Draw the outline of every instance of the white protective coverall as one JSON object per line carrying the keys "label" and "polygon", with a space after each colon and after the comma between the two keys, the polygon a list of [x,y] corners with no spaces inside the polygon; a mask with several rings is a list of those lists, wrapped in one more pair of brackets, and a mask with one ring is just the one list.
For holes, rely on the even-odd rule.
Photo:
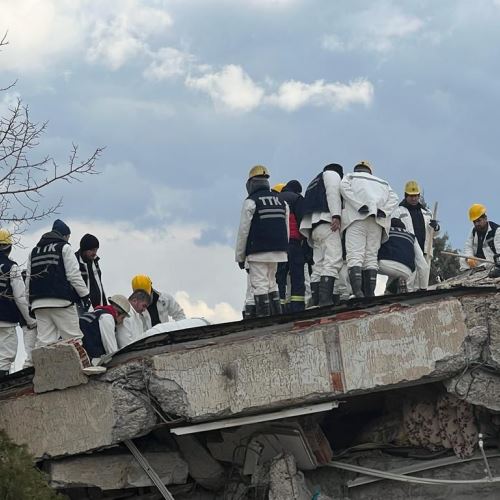
{"label": "white protective coverall", "polygon": [[[83,335],[79,327],[79,320],[76,306],[69,301],[64,299],[54,298],[40,298],[33,301],[31,307],[35,314],[37,323],[37,336],[35,345],[37,348],[45,346],[60,340],[75,339],[81,339]],[[85,297],[89,295],[88,289],[81,275],[78,261],[69,244],[63,246],[62,251],[62,256],[67,280],[74,289],[79,297]],[[28,259],[26,278],[26,293],[29,294],[29,286],[31,270],[31,261]]]}
{"label": "white protective coverall", "polygon": [[[365,270],[369,269],[378,270],[378,251],[382,242],[387,240],[390,227],[391,215],[399,202],[398,196],[386,181],[365,172],[355,172],[344,175],[340,188],[344,203],[344,209],[342,213],[342,226],[346,233],[347,268],[360,267]],[[366,205],[369,210],[365,213],[360,213],[359,209]],[[378,209],[384,213],[386,217],[377,217]]]}
{"label": "white protective coverall", "polygon": [[[159,293],[159,297],[157,303],[157,307],[160,323],[167,323],[171,317],[173,321],[177,321],[186,319],[184,311],[180,305],[177,302],[173,296],[167,293]],[[151,317],[147,309],[142,313],[145,324],[145,329],[147,330],[152,327]]]}
{"label": "white protective coverall", "polygon": [[[247,241],[256,207],[255,202],[251,199],[246,199],[243,205],[241,213],[236,245],[235,258],[236,262],[243,262],[247,261],[249,270],[249,277],[254,295],[264,295],[269,293],[278,291],[278,286],[276,282],[276,274],[278,262],[287,262],[288,258],[287,251],[282,251],[260,252],[246,255],[246,249]],[[289,236],[289,207],[285,202],[286,208],[286,223],[288,238]]]}
{"label": "white protective coverall", "polygon": [[143,337],[144,332],[147,328],[147,326],[143,315],[137,312],[131,304],[129,316],[125,318],[122,324],[118,325],[116,329],[116,337],[118,349],[121,349]]}
{"label": "white protective coverall", "polygon": [[[471,231],[465,243],[464,247],[463,254],[469,256],[476,256],[478,244],[478,236],[476,231],[472,230]],[[494,260],[494,254],[491,248],[486,242],[486,237],[482,246],[484,254],[486,260],[493,262]],[[493,242],[497,252],[500,252],[500,229],[497,229]],[[460,259],[460,270],[467,270],[470,268],[466,259]],[[484,265],[488,268],[492,268],[494,264],[489,264],[477,262],[477,265]],[[489,222],[488,224],[487,233],[491,231],[492,228]]]}
{"label": "white protective coverall", "polygon": [[[0,321],[0,370],[4,370],[9,371],[12,363],[14,362],[16,356],[18,344],[16,329],[17,323],[11,323]],[[34,328],[36,324],[35,320],[29,316],[29,310],[24,281],[22,277],[21,271],[18,266],[14,264],[10,270],[9,276],[5,276],[10,282],[13,294],[12,298],[15,302],[18,309],[26,322],[32,329],[25,328],[27,331],[32,332],[36,331]]]}
{"label": "white protective coverall", "polygon": [[[421,289],[427,289],[429,280],[429,274],[430,268],[428,264],[425,268],[416,269],[414,273],[407,280],[407,288],[409,292]],[[398,206],[395,210],[391,217],[400,219],[405,225],[407,231],[415,235],[411,215],[407,207],[402,206]],[[434,230],[430,225],[433,216],[430,210],[422,207],[421,210],[426,230],[425,236],[424,251],[427,249],[430,239],[434,237],[434,234],[439,232]]]}
{"label": "white protective coverall", "polygon": [[341,230],[332,231],[330,224],[333,216],[342,216],[342,201],[340,191],[341,178],[336,171],[328,170],[323,173],[323,178],[329,212],[314,212],[311,214],[306,214],[302,219],[300,227],[300,231],[308,240],[309,244],[313,250],[313,254],[314,264],[312,268],[311,282],[319,282],[321,276],[328,276],[337,279],[343,263],[342,258]]}

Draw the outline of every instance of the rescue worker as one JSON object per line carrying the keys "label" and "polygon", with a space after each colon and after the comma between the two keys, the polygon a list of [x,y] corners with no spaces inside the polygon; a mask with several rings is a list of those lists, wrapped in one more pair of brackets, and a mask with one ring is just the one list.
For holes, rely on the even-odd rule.
{"label": "rescue worker", "polygon": [[173,296],[167,293],[160,292],[153,288],[151,278],[146,275],[135,275],[132,280],[132,291],[145,290],[151,297],[151,302],[143,315],[146,325],[146,330],[158,324],[168,322],[170,317],[174,321],[178,321],[186,318],[185,314],[182,308],[177,302]]}
{"label": "rescue worker", "polygon": [[0,229],[0,379],[8,375],[16,356],[18,343],[16,327],[21,322],[25,324],[31,330],[36,329],[36,321],[30,317],[28,305],[26,298],[24,282],[18,264],[9,258],[12,248],[12,236],[8,230],[4,229]]}
{"label": "rescue worker", "polygon": [[[463,255],[477,257],[488,260],[492,262],[498,262],[498,253],[500,250],[500,231],[497,231],[499,225],[489,220],[486,213],[486,207],[481,204],[473,204],[468,211],[469,219],[473,224],[473,228],[465,244]],[[460,266],[462,270],[473,268],[479,265],[484,265],[480,262],[470,258],[466,259],[460,259]],[[491,263],[487,268],[493,266]]]}
{"label": "rescue worker", "polygon": [[[283,201],[287,203],[289,210],[289,232],[288,257],[287,262],[278,263],[277,280],[282,308],[286,308],[291,312],[297,312],[305,309],[305,285],[304,266],[305,262],[304,253],[302,246],[303,237],[299,230],[303,212],[304,197],[301,195],[302,187],[299,181],[292,180],[287,183],[280,185],[281,189],[278,196]],[[287,287],[288,277],[290,277],[290,294],[288,306],[287,305]],[[275,186],[272,190],[277,190]]]}
{"label": "rescue worker", "polygon": [[[404,198],[391,216],[401,219],[405,226],[408,232],[414,234],[425,257],[427,250],[429,240],[441,229],[437,221],[433,219],[432,213],[422,204],[420,187],[416,181],[410,180],[405,185],[405,190]],[[418,270],[408,281],[408,291],[413,291],[417,289],[425,289],[428,287],[429,275],[429,266],[427,266],[425,276]]]}
{"label": "rescue worker", "polygon": [[343,176],[343,167],[339,164],[333,163],[325,166],[322,171],[309,184],[306,191],[304,205],[304,213],[299,230],[308,240],[309,244],[313,249],[313,263],[311,278],[312,305],[329,305],[333,303],[333,292],[335,281],[339,276],[339,272],[342,266],[341,218],[342,210],[342,201],[340,187]]}
{"label": "rescue worker", "polygon": [[37,324],[37,332],[36,347],[42,347],[62,339],[82,339],[82,334],[79,327],[77,309],[74,302],[80,302],[85,310],[89,309],[91,305],[88,289],[81,275],[78,262],[68,242],[70,235],[70,228],[62,221],[58,219],[54,222],[50,232],[43,234],[40,240],[31,252],[27,265],[26,288],[31,308],[36,318]]}
{"label": "rescue worker", "polygon": [[143,314],[147,309],[151,301],[151,296],[143,289],[137,289],[129,296],[128,300],[131,306],[128,312],[129,315],[125,318],[121,324],[117,325],[117,343],[119,350],[143,337],[143,333],[148,329]]}
{"label": "rescue worker", "polygon": [[416,236],[410,232],[406,230],[405,225],[400,218],[392,218],[388,241],[382,244],[378,253],[379,265],[379,273],[388,276],[388,280],[385,291],[390,290],[394,293],[402,293],[407,291],[406,284],[415,271],[419,273],[428,273],[428,266]]}
{"label": "rescue worker", "polygon": [[86,234],[81,239],[79,249],[75,254],[78,260],[82,277],[89,290],[91,303],[93,307],[107,304],[102,282],[102,274],[99,265],[99,258],[97,252],[99,248],[99,241],[94,235]]}
{"label": "rescue worker", "polygon": [[114,295],[109,298],[109,305],[97,306],[94,311],[85,313],[81,315],[79,320],[80,328],[83,334],[83,345],[90,358],[97,360],[106,354],[112,354],[118,350],[116,335],[116,327],[123,323],[124,319],[130,315],[130,303],[126,297],[122,295]]}
{"label": "rescue worker", "polygon": [[374,297],[377,278],[378,266],[378,252],[381,244],[387,240],[390,228],[390,217],[398,204],[398,197],[386,181],[373,175],[371,165],[366,161],[362,161],[355,165],[353,173],[346,174],[342,180],[340,189],[344,202],[344,208],[342,212],[342,225],[345,231],[346,256],[350,282],[353,293],[356,297]]}
{"label": "rescue worker", "polygon": [[276,277],[277,263],[287,261],[288,237],[288,225],[289,209],[285,202],[281,201],[277,195],[271,191],[269,184],[269,173],[266,167],[261,165],[257,165],[251,168],[246,185],[248,196],[243,204],[237,238],[235,256],[240,269],[244,269],[247,260],[251,285],[255,296],[256,316],[261,317],[281,313],[281,307]]}

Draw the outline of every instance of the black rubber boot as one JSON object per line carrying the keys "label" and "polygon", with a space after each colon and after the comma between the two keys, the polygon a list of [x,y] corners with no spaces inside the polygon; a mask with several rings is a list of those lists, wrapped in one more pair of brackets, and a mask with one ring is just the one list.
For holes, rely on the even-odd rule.
{"label": "black rubber boot", "polygon": [[256,306],[253,304],[248,304],[245,306],[244,317],[243,315],[244,319],[256,318]]}
{"label": "black rubber boot", "polygon": [[351,285],[352,291],[356,298],[363,298],[364,296],[362,288],[362,267],[356,266],[348,269],[350,283]]}
{"label": "black rubber boot", "polygon": [[0,370],[0,379],[7,377],[9,374],[9,370]]}
{"label": "black rubber boot", "polygon": [[282,314],[282,308],[280,296],[278,291],[274,291],[276,292],[271,292],[269,293],[270,313],[272,315]]}
{"label": "black rubber boot", "polygon": [[256,313],[256,317],[265,317],[270,316],[270,305],[269,298],[268,294],[264,294],[260,295],[254,295],[255,301]]}
{"label": "black rubber boot", "polygon": [[375,297],[375,291],[377,279],[377,270],[373,269],[362,270],[363,293],[365,297]]}
{"label": "black rubber boot", "polygon": [[333,305],[333,290],[334,286],[335,278],[328,276],[320,276],[319,293],[319,306]]}
{"label": "black rubber boot", "polygon": [[291,314],[292,313],[303,311],[305,310],[305,302],[303,301],[291,301],[289,304]]}
{"label": "black rubber boot", "polygon": [[333,305],[340,305],[341,299],[341,295],[339,294],[335,294],[335,292],[332,296],[333,300]]}
{"label": "black rubber boot", "polygon": [[311,288],[312,302],[312,306],[318,306],[319,304],[319,290],[320,282],[311,282],[310,286]]}

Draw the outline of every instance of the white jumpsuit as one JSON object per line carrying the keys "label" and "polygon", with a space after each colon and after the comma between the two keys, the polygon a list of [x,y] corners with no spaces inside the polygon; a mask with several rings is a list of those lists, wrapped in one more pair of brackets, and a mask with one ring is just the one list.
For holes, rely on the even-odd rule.
{"label": "white jumpsuit", "polygon": [[[390,218],[399,201],[398,196],[386,181],[365,172],[355,172],[344,175],[340,188],[344,203],[344,209],[342,213],[342,225],[346,232],[346,240],[347,263],[348,268],[359,267],[365,270],[370,269],[378,270],[378,251],[382,242],[387,240],[390,227]],[[365,213],[360,213],[359,209],[365,205],[369,210]],[[384,213],[385,217],[376,216],[379,210]]]}

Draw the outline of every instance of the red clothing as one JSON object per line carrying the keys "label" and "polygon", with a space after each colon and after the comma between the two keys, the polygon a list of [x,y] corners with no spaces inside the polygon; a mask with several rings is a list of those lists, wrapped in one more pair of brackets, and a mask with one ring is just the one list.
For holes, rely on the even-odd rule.
{"label": "red clothing", "polygon": [[115,320],[116,322],[117,314],[115,308],[110,305],[106,305],[104,306],[97,306],[93,309],[96,310],[103,310],[111,314]]}
{"label": "red clothing", "polygon": [[295,215],[291,211],[289,217],[289,222],[290,240],[299,240],[303,239],[303,237],[300,232],[299,229]]}

